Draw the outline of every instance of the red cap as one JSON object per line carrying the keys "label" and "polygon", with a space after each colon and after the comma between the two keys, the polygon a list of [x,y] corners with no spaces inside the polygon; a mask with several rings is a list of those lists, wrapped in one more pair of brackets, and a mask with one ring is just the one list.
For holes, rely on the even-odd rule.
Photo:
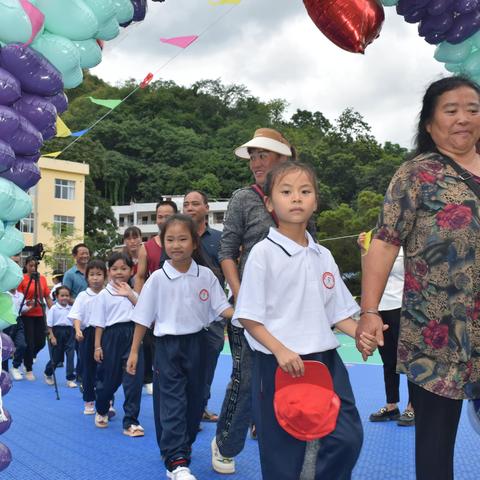
{"label": "red cap", "polygon": [[333,382],[329,370],[323,363],[316,361],[304,361],[305,371],[304,376],[295,378],[278,367],[276,371],[275,382],[274,408],[277,420],[282,428],[298,440],[309,441],[326,436],[335,429],[341,402],[333,389]]}

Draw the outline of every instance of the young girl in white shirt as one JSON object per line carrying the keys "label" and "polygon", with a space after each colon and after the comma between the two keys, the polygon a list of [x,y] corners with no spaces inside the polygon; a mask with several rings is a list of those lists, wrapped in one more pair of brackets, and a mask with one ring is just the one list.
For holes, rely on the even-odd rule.
{"label": "young girl in white shirt", "polygon": [[76,339],[79,343],[79,352],[82,368],[81,376],[82,380],[84,407],[84,415],[95,415],[95,386],[97,363],[94,358],[95,327],[90,324],[93,301],[104,287],[107,274],[106,265],[102,260],[95,259],[89,261],[86,268],[85,274],[88,284],[88,288],[78,294],[70,312],[69,317],[72,321],[74,326]]}
{"label": "young girl in white shirt", "polygon": [[[304,360],[316,360],[325,364],[333,378],[334,390],[341,402],[335,430],[321,440],[316,462],[315,479],[349,479],[362,445],[363,433],[346,369],[335,349],[340,345],[331,329],[335,327],[351,336],[355,336],[356,322],[350,317],[358,311],[358,306],[344,284],[331,253],[315,242],[306,229],[308,221],[317,208],[317,183],[314,172],[309,166],[297,163],[287,162],[276,167],[268,174],[265,186],[266,205],[270,213],[274,211],[278,219],[278,229],[271,227],[267,238],[254,246],[247,261],[235,309],[234,322],[239,321],[245,327],[247,340],[254,353],[252,378],[254,422],[257,428],[263,480],[287,480],[300,477],[307,443],[297,439],[281,427],[274,412],[275,375],[278,366],[293,377],[301,377],[304,373]],[[374,337],[361,337],[364,350],[370,354],[375,345]]]}
{"label": "young girl in white shirt", "polygon": [[52,346],[51,353],[51,358],[46,365],[44,373],[45,382],[49,385],[54,385],[53,373],[59,363],[63,362],[63,359],[66,355],[66,374],[67,386],[71,388],[76,388],[74,368],[75,335],[72,322],[68,317],[71,307],[70,303],[71,299],[71,293],[68,287],[62,286],[56,290],[56,302],[49,310],[47,314],[47,324],[49,340]]}
{"label": "young girl in white shirt", "polygon": [[139,370],[136,374],[131,374],[125,371],[125,367],[132,343],[134,328],[134,324],[131,320],[133,309],[137,301],[137,295],[127,283],[131,275],[133,265],[130,257],[123,253],[113,253],[107,261],[109,280],[108,285],[97,296],[93,301],[90,324],[96,326],[94,357],[99,364],[97,369],[95,425],[99,428],[104,428],[108,426],[110,402],[119,386],[123,386],[125,398],[124,404],[123,433],[131,437],[144,436],[144,430],[139,423],[138,419],[142,392],[143,356],[141,352],[138,358]]}
{"label": "young girl in white shirt", "polygon": [[154,272],[145,283],[131,318],[136,324],[131,352],[127,364],[127,371],[133,375],[142,370],[137,362],[141,353],[140,344],[146,330],[153,323],[155,343],[153,394],[155,423],[158,443],[167,471],[167,477],[176,480],[195,480],[188,467],[190,462],[191,448],[197,434],[204,407],[205,371],[205,328],[218,317],[231,317],[233,311],[216,277],[209,268],[202,266],[203,256],[195,222],[188,216],[177,214],[168,219],[161,230],[161,241],[169,258],[160,269]]}

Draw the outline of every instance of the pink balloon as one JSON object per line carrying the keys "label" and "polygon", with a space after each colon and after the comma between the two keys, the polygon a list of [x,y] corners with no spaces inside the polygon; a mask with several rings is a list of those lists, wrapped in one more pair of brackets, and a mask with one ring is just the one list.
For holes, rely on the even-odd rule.
{"label": "pink balloon", "polygon": [[32,28],[32,33],[30,38],[25,44],[26,47],[32,42],[38,33],[42,28],[44,24],[44,15],[38,8],[33,5],[27,0],[20,0],[20,4],[29,18]]}

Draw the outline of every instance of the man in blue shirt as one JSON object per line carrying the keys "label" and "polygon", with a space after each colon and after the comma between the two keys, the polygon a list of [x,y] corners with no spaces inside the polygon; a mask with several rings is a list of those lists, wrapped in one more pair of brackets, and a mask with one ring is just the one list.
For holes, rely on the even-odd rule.
{"label": "man in blue shirt", "polygon": [[83,242],[74,246],[72,250],[72,255],[75,261],[75,263],[70,269],[65,272],[63,279],[63,285],[70,289],[73,299],[82,291],[86,290],[88,285],[85,276],[86,267],[90,258],[90,250]]}
{"label": "man in blue shirt", "polygon": [[[187,193],[184,198],[183,209],[183,213],[194,219],[197,225],[203,251],[211,262],[215,274],[223,287],[225,282],[218,257],[221,235],[221,231],[213,229],[208,226],[208,213],[209,209],[208,198],[206,194],[198,190],[194,190]],[[219,416],[210,412],[206,409],[210,395],[210,390],[217,362],[224,345],[224,338],[225,320],[213,322],[209,327],[206,335],[207,341],[206,368],[205,405],[205,409],[203,417],[204,421],[216,422]]]}

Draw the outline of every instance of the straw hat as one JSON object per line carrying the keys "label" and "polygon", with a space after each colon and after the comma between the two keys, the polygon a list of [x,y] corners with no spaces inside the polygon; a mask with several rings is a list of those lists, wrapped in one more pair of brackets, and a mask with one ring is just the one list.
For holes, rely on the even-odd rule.
{"label": "straw hat", "polygon": [[235,149],[235,153],[238,157],[246,159],[250,158],[248,151],[248,148],[257,148],[266,150],[290,157],[292,153],[290,145],[286,139],[276,130],[268,128],[261,128],[256,130],[252,139],[246,143]]}

